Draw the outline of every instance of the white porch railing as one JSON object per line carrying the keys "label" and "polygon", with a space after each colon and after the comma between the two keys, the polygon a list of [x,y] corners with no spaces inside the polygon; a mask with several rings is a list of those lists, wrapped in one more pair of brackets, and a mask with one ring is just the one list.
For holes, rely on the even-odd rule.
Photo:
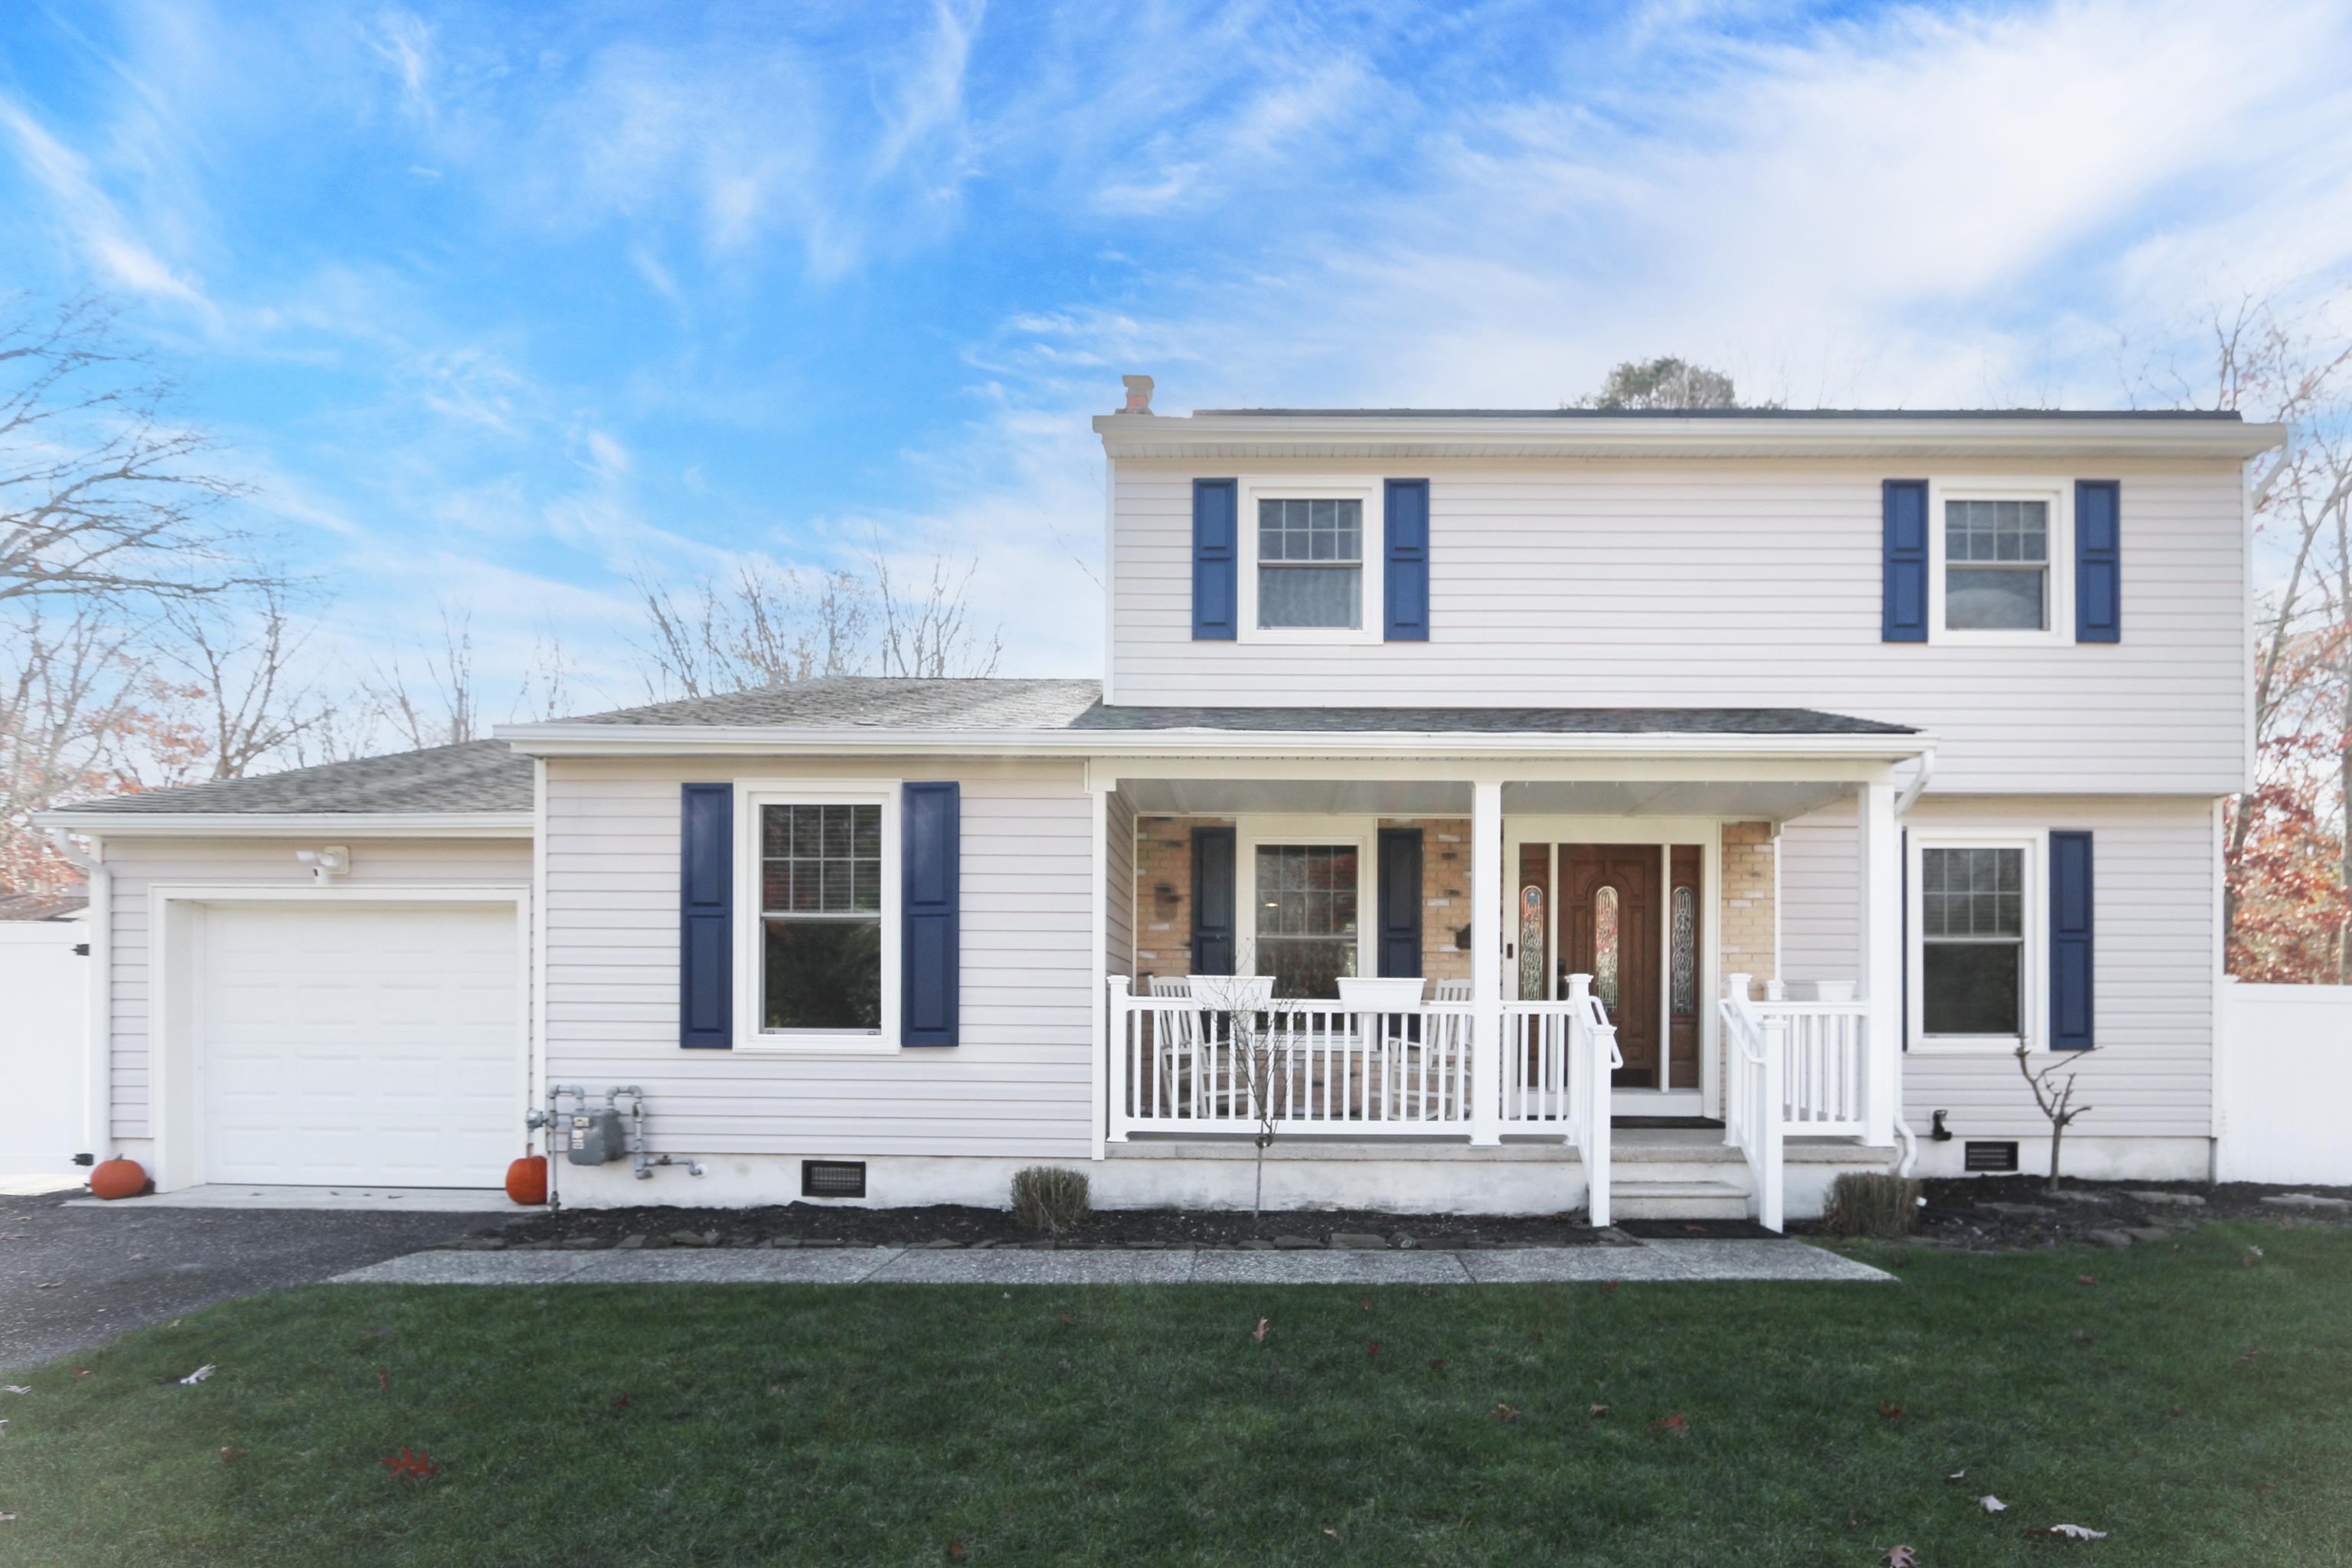
{"label": "white porch railing", "polygon": [[1773,1230],[1782,1229],[1784,1144],[1789,1136],[1864,1136],[1867,1125],[1867,1005],[1860,1001],[1750,1001],[1748,975],[1726,976],[1726,994],[1719,1005],[1727,1047],[1726,1142],[1742,1150],[1749,1164],[1759,1223]]}
{"label": "white porch railing", "polygon": [[1608,1224],[1609,1074],[1619,1064],[1614,1030],[1581,977],[1572,977],[1569,1002],[1502,1004],[1500,1029],[1492,1041],[1481,1040],[1471,1002],[1425,1002],[1402,1009],[1351,1008],[1335,1002],[1273,999],[1257,1007],[1208,1005],[1191,996],[1134,996],[1126,976],[1108,978],[1111,1112],[1108,1135],[1116,1142],[1137,1133],[1251,1134],[1258,1131],[1261,1106],[1282,1131],[1360,1137],[1549,1135],[1579,1148],[1586,1168],[1592,1224]]}

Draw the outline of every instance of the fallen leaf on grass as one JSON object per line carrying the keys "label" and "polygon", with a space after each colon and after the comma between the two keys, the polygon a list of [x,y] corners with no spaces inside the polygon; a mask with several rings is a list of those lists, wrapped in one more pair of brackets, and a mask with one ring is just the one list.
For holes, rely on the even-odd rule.
{"label": "fallen leaf on grass", "polygon": [[1270,1320],[1261,1317],[1250,1336],[1255,1342],[1263,1342],[1265,1339],[1268,1331]]}
{"label": "fallen leaf on grass", "polygon": [[949,1558],[953,1559],[961,1559],[965,1554],[965,1549],[960,1541],[950,1540],[947,1544],[946,1552]]}
{"label": "fallen leaf on grass", "polygon": [[2168,1417],[2177,1418],[2185,1416],[2187,1411],[2182,1407],[2176,1405],[2168,1408],[2166,1414]]}
{"label": "fallen leaf on grass", "polygon": [[2264,1257],[2263,1249],[2256,1245],[2248,1245],[2241,1259],[2241,1266],[2252,1267]]}
{"label": "fallen leaf on grass", "polygon": [[1595,1403],[1589,1405],[1589,1415],[1597,1417],[1604,1415],[1608,1413],[1611,1407],[1606,1404]]}
{"label": "fallen leaf on grass", "polygon": [[238,1458],[244,1457],[245,1451],[224,1446],[220,1450],[221,1458],[224,1463],[233,1463]]}
{"label": "fallen leaf on grass", "polygon": [[1429,1363],[1429,1369],[1434,1372],[1443,1372],[1448,1364],[1447,1358],[1434,1358]]}
{"label": "fallen leaf on grass", "polygon": [[1906,1544],[1899,1544],[1887,1550],[1883,1560],[1888,1568],[1918,1568],[1918,1561],[1916,1549]]}
{"label": "fallen leaf on grass", "polygon": [[1507,1404],[1498,1404],[1490,1413],[1494,1418],[1506,1422],[1516,1421],[1521,1414],[1517,1408]]}
{"label": "fallen leaf on grass", "polygon": [[1366,1296],[1361,1299],[1361,1310],[1368,1312],[1370,1309],[1371,1304],[1369,1296]]}
{"label": "fallen leaf on grass", "polygon": [[1368,1359],[1376,1358],[1382,1346],[1382,1342],[1375,1340],[1367,1342],[1367,1353]]}
{"label": "fallen leaf on grass", "polygon": [[1689,1434],[1689,1424],[1685,1415],[1678,1413],[1669,1415],[1654,1422],[1653,1428],[1667,1436],[1678,1438],[1686,1437]]}
{"label": "fallen leaf on grass", "polygon": [[1076,1320],[1073,1314],[1066,1311],[1060,1314],[1060,1321],[1066,1326],[1075,1326]]}
{"label": "fallen leaf on grass", "polygon": [[377,1368],[380,1390],[388,1392],[389,1384],[388,1373],[383,1368]]}
{"label": "fallen leaf on grass", "polygon": [[2258,1496],[2275,1489],[2275,1483],[2265,1482],[2257,1484],[2254,1489]]}
{"label": "fallen leaf on grass", "polygon": [[379,1462],[395,1477],[404,1481],[421,1481],[429,1479],[437,1473],[439,1467],[430,1459],[429,1451],[421,1449],[414,1450],[404,1447],[396,1454]]}
{"label": "fallen leaf on grass", "polygon": [[14,1394],[28,1394],[33,1391],[31,1387],[26,1385],[0,1385],[0,1391]]}
{"label": "fallen leaf on grass", "polygon": [[1620,1281],[1614,1278],[1601,1283],[1600,1288],[1604,1294],[1612,1294],[1617,1290]]}
{"label": "fallen leaf on grass", "polygon": [[1903,1418],[1905,1412],[1902,1407],[1886,1402],[1881,1402],[1877,1407],[1877,1412],[1882,1418],[1889,1420],[1895,1420]]}
{"label": "fallen leaf on grass", "polygon": [[2070,1523],[2060,1523],[2046,1527],[2029,1528],[2024,1533],[2029,1536],[2045,1536],[2084,1541],[2106,1539],[2108,1532]]}
{"label": "fallen leaf on grass", "polygon": [[177,1380],[181,1385],[193,1385],[206,1380],[214,1373],[215,1367],[211,1363],[205,1363],[189,1374]]}
{"label": "fallen leaf on grass", "polygon": [[92,1375],[91,1369],[84,1368],[77,1368],[74,1374],[78,1377],[87,1377]]}
{"label": "fallen leaf on grass", "polygon": [[1965,1479],[1967,1472],[1964,1468],[1947,1475],[1945,1479],[1946,1484],[1956,1484],[1960,1482]]}
{"label": "fallen leaf on grass", "polygon": [[14,1512],[0,1511],[0,1522],[16,1521],[19,1516]]}
{"label": "fallen leaf on grass", "polygon": [[1989,1513],[1996,1513],[2007,1510],[2007,1505],[1992,1494],[1986,1494],[1978,1500],[1979,1504],[1983,1510]]}
{"label": "fallen leaf on grass", "polygon": [[631,1395],[626,1392],[623,1392],[609,1401],[609,1407],[615,1410],[625,1409],[631,1405]]}
{"label": "fallen leaf on grass", "polygon": [[2077,1275],[2076,1282],[2079,1286],[2094,1286],[2096,1282],[2095,1276],[2089,1274]]}
{"label": "fallen leaf on grass", "polygon": [[1336,1541],[1339,1538],[1336,1529],[1326,1527],[1322,1531],[1326,1536]]}
{"label": "fallen leaf on grass", "polygon": [[2258,1358],[2263,1352],[2259,1348],[2252,1348],[2243,1352],[2240,1359],[2249,1361]]}

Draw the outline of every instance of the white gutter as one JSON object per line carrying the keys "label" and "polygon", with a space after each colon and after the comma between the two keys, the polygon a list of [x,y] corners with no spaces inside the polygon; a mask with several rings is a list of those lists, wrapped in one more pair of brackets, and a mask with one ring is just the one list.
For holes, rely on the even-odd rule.
{"label": "white gutter", "polygon": [[632,725],[554,722],[498,727],[493,734],[522,755],[541,757],[632,754],[713,754],[734,753],[1127,757],[1283,757],[1307,760],[1445,756],[1546,757],[1583,755],[1761,756],[1905,761],[1933,749],[1933,739],[1924,735],[1844,734],[1534,733],[1524,731],[1261,731],[1218,730],[970,731],[726,725]]}
{"label": "white gutter", "polygon": [[1551,414],[1302,411],[1263,414],[1205,412],[1185,416],[1097,416],[1091,425],[1111,458],[1284,458],[1566,457],[1570,458],[2247,458],[2284,445],[2285,426],[2197,418],[2065,417],[1907,417],[1885,415],[1756,417],[1618,417]]}
{"label": "white gutter", "polygon": [[507,813],[283,813],[173,812],[71,808],[37,814],[34,823],[48,830],[143,837],[314,837],[330,835],[379,838],[499,838],[530,837],[534,827],[531,811]]}
{"label": "white gutter", "polygon": [[112,1150],[110,1073],[111,1064],[111,868],[103,862],[103,841],[92,834],[87,852],[76,847],[65,829],[51,827],[47,833],[56,850],[84,872],[89,898],[84,923],[90,962],[84,1037],[86,1131],[91,1164],[108,1158]]}

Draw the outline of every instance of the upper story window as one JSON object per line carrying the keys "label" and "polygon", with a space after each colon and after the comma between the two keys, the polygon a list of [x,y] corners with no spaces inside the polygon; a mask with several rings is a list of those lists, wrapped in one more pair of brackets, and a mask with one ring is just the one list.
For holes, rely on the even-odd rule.
{"label": "upper story window", "polygon": [[1245,642],[1351,643],[1380,642],[1384,635],[1382,588],[1382,517],[1380,484],[1313,478],[1252,477],[1241,480],[1239,637]]}
{"label": "upper story window", "polygon": [[2065,486],[2056,480],[2021,482],[1944,482],[1937,486],[1933,536],[1933,641],[1959,643],[2072,642],[2071,518]]}
{"label": "upper story window", "polygon": [[1957,630],[2044,630],[2049,626],[2049,504],[2042,500],[1948,499],[1945,504],[1946,562],[1946,626]]}
{"label": "upper story window", "polygon": [[1265,629],[1360,629],[1363,624],[1363,505],[1356,499],[1260,499],[1257,509],[1258,626]]}

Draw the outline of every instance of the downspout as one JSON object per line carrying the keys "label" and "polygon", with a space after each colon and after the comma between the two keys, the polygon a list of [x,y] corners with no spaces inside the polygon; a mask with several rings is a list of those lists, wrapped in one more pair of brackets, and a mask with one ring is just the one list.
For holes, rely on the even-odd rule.
{"label": "downspout", "polygon": [[66,829],[51,828],[48,836],[58,853],[84,872],[89,895],[86,923],[91,965],[84,1037],[86,1119],[89,1147],[77,1163],[88,1164],[106,1157],[112,1148],[110,1074],[111,1065],[111,870],[104,862],[102,839],[90,835],[88,852],[78,847]]}
{"label": "downspout", "polygon": [[[1921,753],[1915,777],[1897,798],[1894,808],[1898,845],[1902,843],[1903,821],[1908,810],[1921,795],[1934,773],[1935,753],[1932,749]],[[1918,1150],[1917,1136],[1903,1115],[1901,1096],[1898,1089],[1895,1105],[1894,1129],[1904,1149],[1895,1170],[1898,1177],[1908,1177],[1916,1164]],[[1908,963],[1907,938],[1903,963]],[[1907,875],[1907,850],[1902,850],[1905,857]],[[1903,1005],[1907,1008],[1907,996]]]}

